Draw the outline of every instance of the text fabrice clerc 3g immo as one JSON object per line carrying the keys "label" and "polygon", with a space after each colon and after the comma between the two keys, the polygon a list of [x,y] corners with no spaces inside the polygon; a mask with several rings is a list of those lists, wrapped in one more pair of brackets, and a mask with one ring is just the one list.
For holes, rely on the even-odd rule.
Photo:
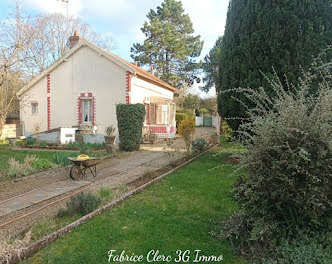
{"label": "text fabrice clerc 3g immo", "polygon": [[188,263],[188,262],[192,263],[213,262],[220,262],[224,259],[222,255],[206,255],[202,254],[201,250],[196,250],[192,251],[188,250],[178,250],[175,252],[175,256],[163,254],[158,251],[160,250],[151,250],[145,255],[140,255],[133,253],[127,254],[125,250],[120,251],[114,250],[108,250],[108,262],[113,263],[129,262],[136,263],[142,262],[153,263],[159,262],[162,263],[168,263],[172,262],[179,263]]}

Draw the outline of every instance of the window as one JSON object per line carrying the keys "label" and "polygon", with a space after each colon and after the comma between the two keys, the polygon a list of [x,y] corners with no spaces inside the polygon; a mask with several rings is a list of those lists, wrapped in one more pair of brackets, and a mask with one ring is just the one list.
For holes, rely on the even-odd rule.
{"label": "window", "polygon": [[81,99],[81,106],[82,122],[85,123],[92,123],[93,121],[93,103],[92,99]]}
{"label": "window", "polygon": [[164,125],[167,124],[168,116],[168,105],[157,105],[156,108],[156,124],[160,124]]}
{"label": "window", "polygon": [[32,102],[31,105],[31,114],[33,115],[37,115],[38,113],[38,103],[36,102]]}

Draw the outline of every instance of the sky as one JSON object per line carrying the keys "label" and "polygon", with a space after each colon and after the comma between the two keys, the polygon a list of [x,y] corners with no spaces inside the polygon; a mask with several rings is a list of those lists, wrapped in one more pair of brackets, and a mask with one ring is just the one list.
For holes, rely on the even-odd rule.
{"label": "sky", "polygon": [[[134,43],[138,42],[142,43],[144,39],[144,35],[140,30],[150,9],[154,9],[162,3],[162,0],[69,0],[68,9],[69,14],[79,17],[86,23],[90,25],[96,32],[109,35],[115,40],[117,48],[111,52],[131,62],[130,49]],[[204,46],[201,55],[199,59],[203,59],[213,46],[218,37],[223,35],[225,25],[226,21],[226,17],[229,0],[182,0],[185,13],[189,14],[196,34],[201,35],[201,39],[204,40]],[[25,11],[32,14],[39,13],[67,13],[66,4],[63,4],[61,0],[23,0],[24,7]],[[0,19],[6,18],[14,0],[0,0]],[[198,85],[196,84],[189,90],[193,94],[197,94],[203,97],[207,97],[215,95],[215,90],[213,89],[207,94],[200,92]]]}

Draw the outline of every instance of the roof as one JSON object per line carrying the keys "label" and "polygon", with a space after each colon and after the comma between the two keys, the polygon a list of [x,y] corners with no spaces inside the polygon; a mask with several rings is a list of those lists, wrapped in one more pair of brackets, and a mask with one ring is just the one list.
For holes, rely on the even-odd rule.
{"label": "roof", "polygon": [[71,49],[67,53],[48,68],[35,77],[25,86],[16,94],[19,96],[26,92],[28,90],[36,83],[56,68],[63,62],[64,62],[72,55],[82,47],[87,46],[94,50],[101,55],[110,60],[139,78],[141,78],[148,81],[159,85],[164,88],[172,91],[173,92],[177,92],[178,90],[162,80],[150,73],[144,70],[136,65],[125,60],[116,55],[109,52],[99,47],[86,39],[83,39]]}
{"label": "roof", "polygon": [[174,92],[176,92],[179,90],[175,88],[154,75],[146,71],[135,64],[129,62],[123,59],[118,56],[111,53],[109,53],[113,56],[127,64],[129,66],[135,69],[136,75],[145,79],[147,79],[160,85],[164,88],[168,89]]}

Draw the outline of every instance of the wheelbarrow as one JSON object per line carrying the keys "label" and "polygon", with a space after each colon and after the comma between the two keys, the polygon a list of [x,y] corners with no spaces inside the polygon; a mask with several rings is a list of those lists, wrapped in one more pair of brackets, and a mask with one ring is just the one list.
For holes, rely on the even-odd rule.
{"label": "wheelbarrow", "polygon": [[80,157],[81,156],[73,158],[73,157],[68,158],[68,160],[72,161],[73,165],[70,170],[70,178],[74,180],[78,180],[80,178],[85,178],[86,171],[89,170],[92,174],[94,178],[96,175],[96,165],[100,163],[101,161],[102,160],[98,158],[88,157],[87,155],[85,159],[80,159]]}

